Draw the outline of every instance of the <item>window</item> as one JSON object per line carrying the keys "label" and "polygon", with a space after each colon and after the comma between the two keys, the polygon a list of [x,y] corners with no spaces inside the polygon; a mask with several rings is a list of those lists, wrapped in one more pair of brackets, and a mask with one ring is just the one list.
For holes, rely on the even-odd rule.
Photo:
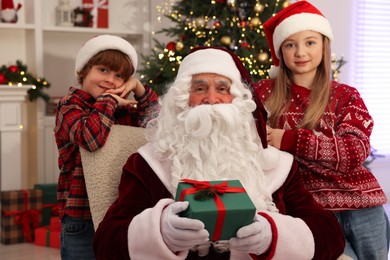
{"label": "window", "polygon": [[390,46],[390,2],[387,0],[356,0],[355,5],[353,28],[352,53],[351,68],[351,78],[352,86],[356,87],[362,96],[367,107],[374,120],[374,129],[371,138],[371,144],[378,154],[390,154]]}

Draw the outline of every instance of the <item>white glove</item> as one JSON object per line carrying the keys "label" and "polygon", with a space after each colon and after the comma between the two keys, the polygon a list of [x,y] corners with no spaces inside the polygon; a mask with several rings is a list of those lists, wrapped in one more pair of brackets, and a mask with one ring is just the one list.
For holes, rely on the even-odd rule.
{"label": "white glove", "polygon": [[229,241],[229,249],[232,251],[236,251],[250,253],[254,254],[259,255],[267,251],[272,241],[272,235],[271,226],[267,219],[261,216],[256,214],[255,222],[249,225],[240,228],[237,232],[236,237],[231,238]]}
{"label": "white glove", "polygon": [[184,251],[188,250],[193,247],[204,243],[209,240],[209,234],[205,227],[203,222],[199,220],[181,217],[176,214],[183,211],[188,208],[189,202],[185,201],[181,202],[175,202],[171,204],[163,210],[161,218],[161,231],[163,239],[169,249],[173,252]]}

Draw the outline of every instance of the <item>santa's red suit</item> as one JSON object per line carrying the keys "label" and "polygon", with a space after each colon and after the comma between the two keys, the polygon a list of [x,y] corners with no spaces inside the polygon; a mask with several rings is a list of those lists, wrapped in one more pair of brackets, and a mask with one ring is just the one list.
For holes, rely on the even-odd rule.
{"label": "santa's red suit", "polygon": [[[132,155],[124,166],[119,188],[119,198],[109,209],[104,219],[100,224],[95,235],[94,246],[97,259],[220,259],[230,259],[229,252],[223,253],[217,253],[211,250],[207,256],[200,258],[196,252],[181,252],[175,255],[164,243],[160,230],[160,220],[163,209],[172,202],[175,191],[170,182],[170,164],[155,159],[152,150],[152,144],[150,143],[140,148],[138,153]],[[297,166],[290,154],[280,151],[280,160],[276,168],[264,172],[269,182],[268,187],[273,191],[273,201],[280,212],[261,212],[271,223],[273,234],[273,240],[270,248],[265,254],[257,256],[245,254],[236,256],[240,259],[305,259],[336,259],[342,252],[343,242],[339,225],[332,213],[324,211],[313,199],[309,192],[304,187],[296,170]],[[295,251],[295,255],[290,254]]]}

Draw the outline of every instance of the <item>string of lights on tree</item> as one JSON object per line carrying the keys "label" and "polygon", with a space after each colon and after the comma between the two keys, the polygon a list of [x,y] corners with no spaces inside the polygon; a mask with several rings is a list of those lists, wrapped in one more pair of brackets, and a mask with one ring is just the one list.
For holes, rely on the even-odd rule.
{"label": "string of lights on tree", "polygon": [[48,94],[44,93],[44,89],[50,87],[50,83],[43,78],[36,77],[27,71],[27,66],[23,64],[20,60],[17,60],[15,65],[6,66],[5,64],[0,67],[0,84],[5,84],[11,87],[15,87],[23,85],[33,85],[27,92],[30,101],[33,101],[39,98],[43,98],[45,101],[49,101],[50,98]]}
{"label": "string of lights on tree", "polygon": [[173,40],[163,44],[154,38],[155,45],[149,56],[143,56],[143,68],[140,72],[143,83],[150,85],[160,96],[164,91],[165,85],[173,80],[176,75],[178,67],[184,57],[196,46],[215,46],[226,47],[239,56],[245,66],[250,73],[254,81],[268,77],[268,71],[272,63],[271,56],[262,25],[273,15],[289,5],[289,1],[283,0],[270,1],[250,0],[168,0],[156,9],[159,15],[158,20],[165,16],[173,23],[172,27],[163,29],[156,33],[163,33]]}

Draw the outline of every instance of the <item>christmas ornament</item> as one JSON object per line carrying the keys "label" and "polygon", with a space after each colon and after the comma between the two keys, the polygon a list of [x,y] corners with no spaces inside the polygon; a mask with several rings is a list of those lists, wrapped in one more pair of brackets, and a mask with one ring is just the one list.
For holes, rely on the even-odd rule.
{"label": "christmas ornament", "polygon": [[247,23],[246,21],[240,21],[240,26],[242,27],[246,27]]}
{"label": "christmas ornament", "polygon": [[219,21],[216,21],[214,24],[214,28],[220,28],[222,25],[223,24]]}
{"label": "christmas ornament", "polygon": [[236,0],[227,0],[227,4],[231,6],[235,6],[236,2]]}
{"label": "christmas ornament", "polygon": [[13,65],[12,65],[8,67],[8,70],[13,73],[17,73],[18,71],[18,67]]}
{"label": "christmas ornament", "polygon": [[223,4],[226,3],[226,0],[216,0],[216,4],[217,3]]}
{"label": "christmas ornament", "polygon": [[249,50],[250,48],[250,46],[248,42],[245,41],[240,44],[241,48],[244,48]]}
{"label": "christmas ornament", "polygon": [[4,74],[0,74],[0,84],[4,84],[7,83],[7,80],[5,75]]}
{"label": "christmas ornament", "polygon": [[220,40],[221,44],[228,46],[231,44],[231,37],[229,36],[222,36]]}
{"label": "christmas ornament", "polygon": [[195,22],[197,26],[202,27],[204,27],[206,23],[205,24],[205,19],[200,17],[198,18],[197,18]]}
{"label": "christmas ornament", "polygon": [[254,6],[254,11],[259,14],[260,13],[264,11],[264,6],[262,4],[258,3]]}
{"label": "christmas ornament", "polygon": [[261,63],[265,63],[267,62],[269,58],[269,54],[266,52],[260,52],[257,58],[258,58],[258,59]]}
{"label": "christmas ornament", "polygon": [[255,17],[251,19],[250,22],[250,26],[255,27],[259,26],[260,24],[260,19],[257,17]]}
{"label": "christmas ornament", "polygon": [[168,43],[167,42],[166,49],[169,51],[174,51],[176,47],[176,43],[172,41]]}
{"label": "christmas ornament", "polygon": [[176,50],[179,51],[183,50],[184,46],[184,45],[182,41],[178,41],[176,44]]}
{"label": "christmas ornament", "polygon": [[19,2],[16,8],[15,7],[13,1],[14,0],[1,0],[1,9],[0,13],[1,21],[7,23],[16,23],[18,19],[17,12],[22,6]]}

